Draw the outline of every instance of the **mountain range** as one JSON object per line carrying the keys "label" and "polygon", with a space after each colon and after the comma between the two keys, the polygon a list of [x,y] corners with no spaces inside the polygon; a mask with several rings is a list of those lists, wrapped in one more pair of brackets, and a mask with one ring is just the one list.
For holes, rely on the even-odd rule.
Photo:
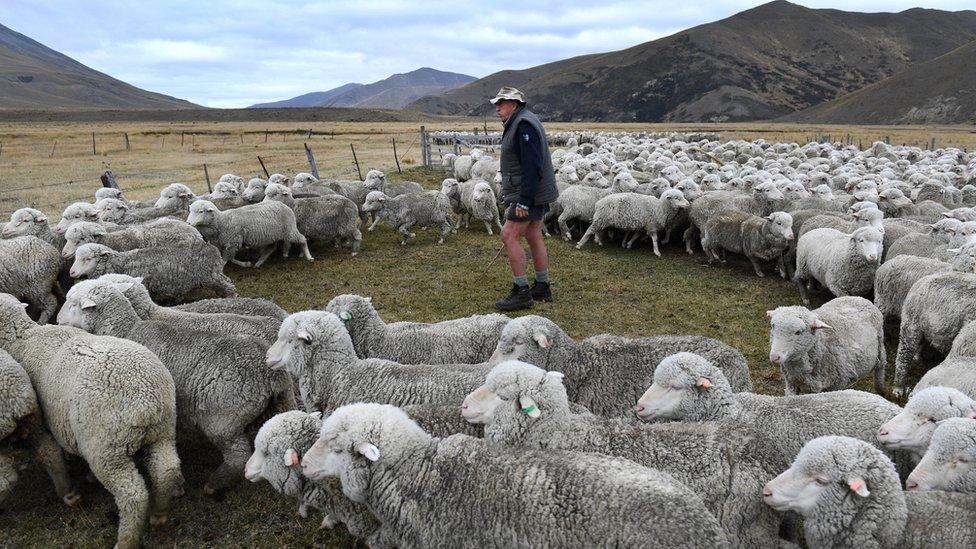
{"label": "mountain range", "polygon": [[424,96],[437,94],[474,81],[476,77],[424,67],[407,73],[395,74],[387,78],[367,85],[351,83],[323,92],[315,92],[281,101],[252,105],[250,108],[315,107],[395,108],[399,109]]}
{"label": "mountain range", "polygon": [[409,106],[429,113],[480,116],[491,110],[486,100],[503,85],[515,86],[527,93],[533,110],[547,120],[581,120],[662,122],[675,121],[718,122],[777,118],[838,97],[891,76],[915,64],[928,61],[976,39],[976,11],[951,12],[916,8],[897,13],[861,13],[807,8],[782,0],[777,0],[726,18],[620,51],[575,57],[522,70],[504,70],[441,94],[420,99]]}
{"label": "mountain range", "polygon": [[141,89],[94,70],[15,31],[0,24],[0,108],[103,108],[182,109],[199,107],[187,101]]}

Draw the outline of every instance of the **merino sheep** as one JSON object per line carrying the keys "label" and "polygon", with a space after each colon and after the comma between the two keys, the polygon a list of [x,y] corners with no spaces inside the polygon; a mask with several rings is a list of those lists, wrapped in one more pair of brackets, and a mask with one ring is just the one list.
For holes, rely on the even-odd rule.
{"label": "merino sheep", "polygon": [[[191,205],[187,223],[197,228],[207,241],[215,245],[221,252],[224,262],[228,261],[243,267],[260,267],[274,251],[277,243],[283,243],[283,256],[288,257],[290,246],[297,243],[305,260],[312,261],[306,238],[299,232],[295,214],[287,205],[277,202],[264,202],[222,212],[210,202],[201,200]],[[239,250],[252,248],[262,250],[259,259],[253,263],[238,261],[235,256]]]}
{"label": "merino sheep", "polygon": [[47,323],[56,311],[58,302],[54,292],[60,292],[57,282],[62,263],[60,256],[53,246],[34,236],[24,236],[6,240],[0,240],[0,292],[7,293],[25,301],[40,311],[38,321],[41,324]]}
{"label": "merino sheep", "polygon": [[75,223],[65,232],[65,241],[61,249],[61,256],[66,259],[72,258],[79,246],[90,243],[100,244],[120,252],[142,248],[176,246],[190,246],[203,240],[198,231],[184,222],[172,219],[164,218],[141,225],[130,226],[110,233],[100,224],[88,222]]}
{"label": "merino sheep", "polygon": [[[727,537],[697,496],[670,476],[626,461],[598,455],[513,450],[463,435],[434,439],[396,407],[373,404],[354,404],[337,410],[323,422],[320,437],[301,461],[304,474],[314,480],[330,476],[341,478],[344,493],[354,501],[365,504],[384,526],[382,534],[390,544],[403,547],[446,545],[554,545],[572,547],[603,545],[729,546]],[[536,485],[539,474],[548,479],[544,489]],[[431,479],[451,479],[445,485]],[[566,506],[559,502],[579,502]]]}
{"label": "merino sheep", "polygon": [[952,270],[950,265],[936,259],[919,257],[912,255],[902,255],[886,261],[877,269],[874,286],[874,303],[882,313],[886,321],[898,321],[901,317],[901,313],[905,298],[915,283],[926,276]]}
{"label": "merino sheep", "polygon": [[[22,305],[12,296],[0,293],[0,346],[24,367],[37,393],[47,427],[62,449],[85,460],[94,475],[114,497],[119,510],[119,527],[116,547],[134,548],[139,546],[147,515],[152,525],[159,526],[167,522],[170,500],[181,479],[175,440],[176,418],[176,396],[173,378],[156,356],[140,344],[114,338],[88,335],[77,329],[58,326],[38,326],[27,316]],[[141,456],[144,473],[138,470],[134,457]]]}
{"label": "merino sheep", "polygon": [[296,408],[290,381],[285,375],[265,369],[262,363],[268,345],[249,337],[221,336],[157,321],[141,321],[121,290],[112,285],[100,285],[78,297],[78,301],[68,301],[59,316],[59,323],[80,328],[92,334],[124,338],[142,345],[156,354],[172,375],[175,382],[177,408],[182,424],[196,426],[218,448],[224,460],[210,476],[204,488],[205,493],[212,494],[227,488],[239,478],[251,449],[246,431],[268,411],[280,412]]}
{"label": "merino sheep", "polygon": [[684,197],[681,191],[670,189],[663,192],[660,198],[636,193],[614,193],[602,198],[596,202],[592,223],[580,239],[577,248],[581,248],[594,235],[597,243],[603,245],[598,232],[611,228],[615,228],[634,233],[629,240],[625,237],[623,243],[624,247],[629,248],[641,233],[645,232],[651,237],[654,254],[660,258],[661,254],[658,245],[658,233],[671,223],[680,210],[688,207],[689,203]]}
{"label": "merino sheep", "polygon": [[916,491],[925,491],[938,490],[968,493],[972,501],[971,508],[976,516],[976,454],[976,408],[968,416],[948,418],[940,422],[932,434],[927,450],[918,464],[906,480],[906,489]]}
{"label": "merino sheep", "polygon": [[652,382],[654,368],[666,357],[680,351],[694,352],[709,359],[726,374],[735,391],[751,390],[752,386],[749,370],[745,359],[739,351],[717,340],[699,336],[656,336],[632,339],[605,334],[593,336],[579,341],[574,340],[552,321],[542,317],[530,315],[511,320],[504,328],[495,350],[489,362],[493,364],[508,360],[520,360],[550,371],[565,373],[565,384],[571,400],[587,407],[596,414],[603,416],[619,416],[632,414],[632,405]]}
{"label": "merino sheep", "polygon": [[809,306],[808,287],[812,280],[816,280],[836,296],[868,296],[873,289],[876,271],[881,259],[883,247],[883,234],[873,227],[862,227],[849,234],[827,228],[813,230],[800,237],[797,244],[797,262],[794,280],[797,284],[803,303]]}
{"label": "merino sheep", "polygon": [[966,356],[950,357],[924,374],[912,390],[910,397],[923,389],[930,387],[949,387],[957,389],[971,398],[976,399],[976,357]]}
{"label": "merino sheep", "polygon": [[306,311],[289,315],[282,324],[276,341],[267,352],[266,363],[271,370],[285,370],[297,380],[301,398],[307,410],[329,411],[346,404],[367,400],[398,405],[419,404],[456,404],[462,402],[464,396],[480,384],[487,370],[486,366],[405,364],[379,359],[361,359],[357,357],[352,341],[341,320],[334,314],[321,311]]}
{"label": "merino sheep", "polygon": [[375,170],[369,170],[363,183],[368,192],[379,191],[390,197],[395,197],[403,194],[416,193],[420,193],[424,191],[423,187],[418,183],[410,181],[405,181],[397,183],[391,183],[387,182],[385,174],[381,171]]}
{"label": "merino sheep", "polygon": [[893,416],[902,412],[900,407],[875,394],[855,390],[833,391],[819,394],[775,397],[750,393],[733,393],[724,374],[707,360],[695,354],[682,352],[666,358],[655,369],[654,382],[637,402],[636,413],[643,420],[712,421],[735,421],[751,425],[760,432],[767,433],[785,462],[789,462],[807,442],[819,436],[832,435],[848,436],[876,444],[878,429]]}
{"label": "merino sheep", "polygon": [[8,239],[20,236],[34,236],[59,249],[63,247],[65,241],[63,236],[55,233],[49,226],[48,219],[41,211],[31,208],[21,208],[12,213],[9,222],[4,225],[2,232],[2,238]]}
{"label": "merino sheep", "polygon": [[783,212],[775,212],[764,218],[736,210],[727,210],[708,220],[702,230],[702,246],[707,255],[711,255],[709,262],[715,259],[720,259],[718,249],[745,255],[751,263],[758,277],[764,276],[758,260],[778,260],[781,277],[786,278],[786,267],[782,260],[793,239],[792,227],[793,221],[790,214]]}
{"label": "merino sheep", "polygon": [[572,234],[569,227],[568,222],[572,220],[577,220],[584,223],[592,222],[596,209],[596,202],[612,193],[631,192],[636,189],[636,182],[631,178],[619,178],[615,177],[609,189],[600,188],[583,185],[570,185],[563,194],[561,191],[556,201],[556,205],[562,212],[559,216],[557,221],[564,239],[568,241],[572,239]]}
{"label": "merino sheep", "polygon": [[489,235],[493,235],[492,224],[496,225],[501,231],[502,227],[495,193],[489,184],[483,181],[479,181],[475,186],[472,194],[470,206],[471,216],[483,222]]}
{"label": "merino sheep", "polygon": [[430,324],[413,322],[385,323],[372,304],[371,298],[350,294],[335,296],[325,307],[325,311],[335,314],[342,321],[354,344],[356,355],[360,358],[381,358],[405,364],[476,364],[486,362],[492,354],[504,328],[510,319],[502,314],[477,315]]}
{"label": "merino sheep", "polygon": [[241,196],[244,201],[252,204],[260,202],[263,200],[266,187],[268,185],[268,181],[258,178],[252,178],[247,183],[241,193]]}
{"label": "merino sheep", "polygon": [[976,418],[976,401],[958,390],[948,387],[928,387],[912,393],[904,409],[881,426],[877,433],[877,438],[885,448],[904,450],[910,452],[920,459],[928,447],[933,434],[939,424],[946,419],[955,417]]}
{"label": "merino sheep", "polygon": [[[43,464],[54,484],[57,495],[66,505],[74,507],[80,502],[80,495],[72,489],[60,447],[43,424],[44,420],[31,380],[20,364],[4,350],[0,349],[0,442],[5,444],[23,438],[27,439],[37,460]],[[0,504],[6,499],[17,479],[17,473],[11,462],[10,458],[0,453]]]}
{"label": "merino sheep", "polygon": [[352,201],[342,195],[333,195],[295,199],[290,189],[278,184],[269,184],[265,191],[265,202],[281,202],[289,206],[295,212],[297,228],[307,239],[349,244],[353,256],[358,254],[361,246],[362,234],[359,228],[358,210]]}
{"label": "merino sheep", "polygon": [[976,529],[971,527],[976,519],[976,499],[960,494],[903,492],[893,464],[881,451],[866,442],[846,437],[829,436],[818,438],[806,444],[790,468],[765,485],[762,498],[770,506],[780,511],[795,511],[804,517],[805,542],[811,548],[830,547],[858,548],[863,547],[968,547],[976,544]]}
{"label": "merino sheep", "polygon": [[70,225],[79,221],[90,221],[95,222],[99,221],[97,208],[92,204],[85,202],[76,202],[66,207],[62,214],[62,216],[55,228],[55,233],[62,236]]}
{"label": "merino sheep", "polygon": [[561,373],[546,371],[520,361],[506,361],[495,366],[485,379],[484,389],[497,396],[502,401],[485,427],[485,438],[496,443],[538,449],[601,453],[632,460],[642,465],[669,473],[700,495],[738,547],[767,547],[778,538],[780,519],[763,506],[758,493],[761,486],[781,463],[772,455],[764,434],[734,422],[675,425],[663,424],[635,425],[625,420],[600,418],[591,413],[571,413]]}
{"label": "merino sheep", "polygon": [[110,273],[125,274],[134,277],[140,277],[154,299],[162,301],[185,300],[188,294],[199,289],[210,289],[222,297],[233,297],[237,296],[234,284],[223,272],[224,263],[217,248],[201,241],[182,247],[159,247],[138,249],[120,253],[100,244],[84,244],[75,250],[75,260],[69,272],[73,278],[87,277],[94,278]]}
{"label": "merino sheep", "polygon": [[692,244],[696,231],[700,231],[707,221],[718,212],[729,209],[734,209],[760,216],[764,216],[782,210],[784,195],[773,182],[767,182],[754,186],[751,195],[737,192],[721,191],[706,194],[693,202],[689,210],[689,218],[691,225],[684,233],[684,238],[686,245],[686,250],[689,254],[693,253]]}
{"label": "merino sheep", "polygon": [[937,352],[949,353],[954,340],[962,329],[976,314],[976,274],[950,271],[926,276],[916,282],[906,296],[902,310],[898,349],[895,364],[894,394],[899,397],[905,393],[908,374],[917,360],[922,342],[927,341]]}
{"label": "merino sheep", "polygon": [[766,312],[771,324],[770,339],[770,361],[779,366],[783,375],[786,395],[823,392],[844,389],[873,370],[875,390],[880,394],[884,392],[884,380],[886,361],[883,330],[883,318],[879,310],[868,300],[858,297],[839,297],[814,310],[799,306],[781,307]]}
{"label": "merino sheep", "polygon": [[268,300],[261,298],[251,298],[236,297],[232,298],[211,298],[174,306],[172,309],[206,314],[219,313],[226,313],[260,317],[268,317],[280,321],[287,317],[288,313],[278,305]]}
{"label": "merino sheep", "polygon": [[447,196],[438,191],[406,194],[391,198],[379,191],[372,191],[367,195],[362,211],[375,213],[375,220],[366,231],[371,232],[380,221],[384,221],[402,236],[401,245],[406,245],[408,240],[417,236],[409,230],[415,226],[440,226],[440,236],[437,244],[443,244],[445,238],[453,229],[450,217],[451,206]]}

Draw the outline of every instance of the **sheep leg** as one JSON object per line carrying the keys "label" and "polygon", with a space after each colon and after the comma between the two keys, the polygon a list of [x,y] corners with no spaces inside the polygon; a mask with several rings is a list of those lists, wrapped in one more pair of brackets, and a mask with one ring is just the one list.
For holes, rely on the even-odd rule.
{"label": "sheep leg", "polygon": [[689,255],[693,255],[694,253],[692,242],[694,235],[694,225],[686,229],[683,235],[683,239],[685,243],[686,251]]}
{"label": "sheep leg", "polygon": [[765,276],[763,272],[759,263],[756,258],[748,254],[747,257],[751,263],[757,276],[759,277],[763,277]]}
{"label": "sheep leg", "polygon": [[153,444],[146,449],[145,468],[152,485],[151,500],[151,511],[149,522],[152,527],[162,527],[168,520],[171,500],[181,483],[180,462],[174,441],[161,441]]}
{"label": "sheep leg", "polygon": [[673,229],[674,228],[668,228],[666,230],[664,239],[660,242],[663,244],[668,244],[670,241],[671,236]]}
{"label": "sheep leg", "polygon": [[58,302],[57,297],[52,292],[42,296],[40,304],[42,309],[38,319],[38,324],[45,324],[50,320],[57,310]]}
{"label": "sheep leg", "polygon": [[143,529],[149,509],[149,495],[145,482],[131,458],[124,454],[116,455],[117,449],[102,448],[88,453],[93,457],[87,460],[96,478],[113,496],[118,507],[119,521],[117,542],[115,547],[119,549],[135,549],[139,547]]}
{"label": "sheep leg", "polygon": [[886,356],[886,351],[885,346],[883,321],[882,324],[878,331],[878,359],[874,371],[874,377],[875,389],[878,394],[884,394],[885,384]]}
{"label": "sheep leg", "polygon": [[224,249],[222,255],[225,263],[229,262],[241,267],[247,268],[252,266],[250,262],[243,262],[236,259],[236,255],[239,249],[235,247],[228,247]]}
{"label": "sheep leg", "polygon": [[203,490],[206,495],[215,495],[235,484],[242,477],[244,465],[253,449],[247,437],[242,434],[238,435],[222,444],[218,444],[224,460],[210,476]]}
{"label": "sheep leg", "polygon": [[67,506],[72,507],[78,506],[81,496],[72,488],[66,466],[64,462],[62,451],[60,447],[43,425],[36,425],[29,439],[37,460],[41,462],[54,484],[56,493]]}
{"label": "sheep leg", "polygon": [[563,236],[564,240],[568,241],[572,241],[572,236],[567,222],[570,217],[565,212],[557,218],[557,223]]}
{"label": "sheep leg", "polygon": [[413,225],[411,222],[410,224],[402,225],[398,228],[398,232],[403,236],[403,240],[401,241],[401,245],[406,245],[409,239],[414,238],[416,235],[409,230]]}
{"label": "sheep leg", "polygon": [[273,246],[268,246],[263,249],[259,258],[252,266],[256,268],[262,266],[265,262],[275,250],[275,246],[271,245]]}
{"label": "sheep leg", "polygon": [[659,249],[659,244],[657,231],[651,231],[651,235],[653,249],[654,253],[657,257],[662,257]]}
{"label": "sheep leg", "polygon": [[352,252],[351,255],[354,256],[358,254],[360,250],[361,246],[362,238],[362,234],[359,229],[355,229],[355,231],[352,236],[351,248]]}
{"label": "sheep leg", "polygon": [[492,227],[490,222],[488,221],[484,221],[484,223],[487,233],[489,236],[493,235]]}
{"label": "sheep leg", "polygon": [[899,344],[896,355],[894,379],[892,393],[896,397],[900,398],[905,395],[906,389],[907,375],[914,362],[921,344],[922,335],[916,321],[914,321],[911,314],[903,314],[899,337]]}
{"label": "sheep leg", "polygon": [[368,225],[367,232],[372,232],[376,226],[380,221],[380,217],[376,216],[373,221],[372,224]]}
{"label": "sheep leg", "polygon": [[638,239],[640,235],[640,231],[635,231],[629,241],[627,242],[626,247],[628,249],[632,248],[632,246],[637,239]]}
{"label": "sheep leg", "polygon": [[597,230],[595,225],[591,225],[585,232],[576,246],[577,249],[580,249],[587,243]]}
{"label": "sheep leg", "polygon": [[[441,225],[440,237],[437,244],[443,244],[447,235],[451,234],[451,225],[449,220],[445,220]],[[490,228],[488,233],[491,234]]]}
{"label": "sheep leg", "polygon": [[307,239],[303,237],[302,239],[297,242],[301,249],[301,255],[308,261],[314,261],[314,259],[310,252],[308,244]]}

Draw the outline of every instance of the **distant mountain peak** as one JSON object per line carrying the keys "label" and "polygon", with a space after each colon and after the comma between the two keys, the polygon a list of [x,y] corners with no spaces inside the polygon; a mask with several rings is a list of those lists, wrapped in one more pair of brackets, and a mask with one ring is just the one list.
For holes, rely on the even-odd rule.
{"label": "distant mountain peak", "polygon": [[283,107],[346,107],[369,108],[402,108],[420,97],[449,90],[476,80],[472,76],[442,71],[428,67],[422,67],[409,72],[394,74],[385,79],[365,85],[359,84],[348,84],[323,92],[313,92],[287,100],[253,105],[254,108]]}

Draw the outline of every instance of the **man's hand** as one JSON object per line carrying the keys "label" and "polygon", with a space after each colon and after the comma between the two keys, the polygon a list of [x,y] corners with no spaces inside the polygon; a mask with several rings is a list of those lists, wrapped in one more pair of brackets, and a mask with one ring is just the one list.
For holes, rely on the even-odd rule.
{"label": "man's hand", "polygon": [[529,213],[528,209],[523,206],[518,204],[515,209],[515,215],[517,218],[521,218],[528,217]]}

